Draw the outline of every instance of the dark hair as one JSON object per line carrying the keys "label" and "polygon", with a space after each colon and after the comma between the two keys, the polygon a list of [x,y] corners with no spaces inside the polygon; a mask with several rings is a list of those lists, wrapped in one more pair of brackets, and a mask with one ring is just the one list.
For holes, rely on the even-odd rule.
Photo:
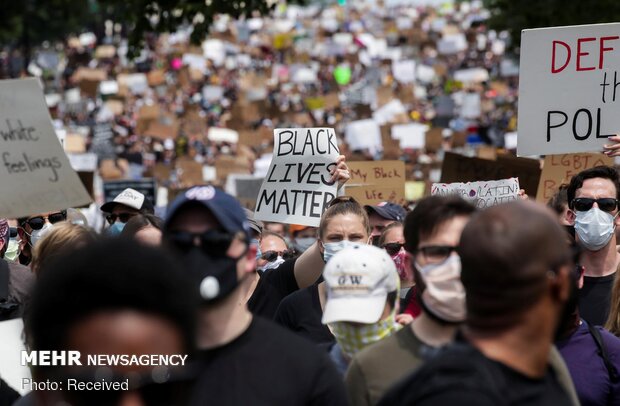
{"label": "dark hair", "polygon": [[263,230],[262,234],[261,232],[260,241],[261,241],[266,237],[274,237],[279,239],[283,241],[286,246],[288,247],[288,245],[284,237],[274,232],[267,230]]}
{"label": "dark hair", "polygon": [[584,181],[588,179],[599,178],[608,179],[613,183],[616,190],[616,194],[615,198],[620,200],[620,178],[616,169],[609,166],[598,166],[596,167],[590,168],[580,172],[576,175],[572,177],[567,190],[567,197],[569,208],[572,208],[572,203],[576,194],[576,190],[582,187]]}
{"label": "dark hair", "polygon": [[137,214],[130,219],[126,224],[123,229],[121,233],[121,237],[133,238],[139,231],[146,227],[151,226],[159,230],[163,230],[164,223],[163,219],[151,214]]}
{"label": "dark hair", "polygon": [[571,250],[566,242],[565,232],[548,210],[532,203],[512,202],[507,204],[492,207],[474,215],[465,227],[462,234],[459,249],[462,265],[461,279],[466,291],[467,324],[471,328],[490,332],[505,330],[519,323],[522,317],[530,307],[538,302],[544,294],[547,283],[547,273],[558,269],[572,260]]}
{"label": "dark hair", "polygon": [[568,197],[567,193],[568,185],[566,184],[561,184],[559,187],[557,192],[548,200],[547,205],[549,207],[552,209],[559,215],[563,214],[566,207],[568,207]]}
{"label": "dark hair", "polygon": [[335,198],[322,215],[320,221],[318,233],[319,239],[322,239],[329,222],[333,217],[340,215],[353,214],[360,217],[367,234],[370,235],[371,228],[367,213],[361,205],[353,198],[346,196],[340,196],[342,197]]}
{"label": "dark hair", "polygon": [[469,216],[476,211],[476,207],[457,196],[437,196],[424,197],[416,206],[413,211],[408,214],[405,220],[404,232],[405,238],[405,248],[408,252],[413,253],[417,250],[420,240],[425,237],[431,236],[441,225],[457,216]]}
{"label": "dark hair", "polygon": [[391,223],[385,227],[378,241],[379,247],[382,247],[385,242],[387,233],[391,230],[397,227],[404,227],[403,223],[397,221],[392,223]]}
{"label": "dark hair", "polygon": [[43,272],[35,285],[32,297],[25,320],[27,342],[32,350],[67,350],[68,335],[72,327],[91,316],[103,311],[132,310],[160,317],[168,321],[180,332],[188,353],[194,348],[194,328],[198,304],[196,296],[183,273],[163,251],[140,245],[132,241],[116,239],[107,239],[73,252],[70,258],[63,258],[43,265]]}

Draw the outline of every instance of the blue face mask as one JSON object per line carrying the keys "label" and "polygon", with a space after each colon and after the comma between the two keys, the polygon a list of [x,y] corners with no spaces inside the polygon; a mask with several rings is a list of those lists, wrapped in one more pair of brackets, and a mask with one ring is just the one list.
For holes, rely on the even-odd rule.
{"label": "blue face mask", "polygon": [[123,229],[124,229],[125,223],[117,222],[113,224],[107,229],[107,233],[112,236],[116,236],[120,235]]}
{"label": "blue face mask", "polygon": [[361,243],[352,242],[348,240],[343,240],[338,242],[322,243],[324,248],[323,258],[326,264],[337,252],[354,245],[358,245]]}

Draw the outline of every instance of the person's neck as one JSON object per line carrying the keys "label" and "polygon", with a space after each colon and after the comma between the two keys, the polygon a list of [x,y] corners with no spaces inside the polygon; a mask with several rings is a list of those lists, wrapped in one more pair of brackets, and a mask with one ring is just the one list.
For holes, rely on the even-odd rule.
{"label": "person's neck", "polygon": [[582,256],[581,263],[585,268],[585,276],[600,277],[610,275],[616,272],[620,258],[620,254],[618,254],[616,246],[616,240],[614,236],[607,246],[598,251],[585,251]]}
{"label": "person's neck", "polygon": [[198,342],[197,344],[199,349],[208,349],[224,345],[234,340],[246,331],[252,320],[252,314],[248,309],[245,303],[241,304],[240,301],[244,296],[245,290],[238,288],[227,297],[217,304],[209,306],[205,306],[200,310],[198,318]]}
{"label": "person's neck", "polygon": [[434,347],[440,347],[453,341],[458,325],[454,324],[442,324],[428,316],[425,311],[422,311],[418,317],[411,323],[411,328],[414,334],[419,340],[428,345]]}
{"label": "person's neck", "polygon": [[533,314],[524,315],[524,322],[514,327],[498,333],[489,333],[477,331],[467,327],[463,327],[463,333],[468,341],[488,358],[501,363],[529,377],[535,379],[544,377],[548,367],[548,359],[553,339],[553,328],[537,320],[526,320],[534,319]]}

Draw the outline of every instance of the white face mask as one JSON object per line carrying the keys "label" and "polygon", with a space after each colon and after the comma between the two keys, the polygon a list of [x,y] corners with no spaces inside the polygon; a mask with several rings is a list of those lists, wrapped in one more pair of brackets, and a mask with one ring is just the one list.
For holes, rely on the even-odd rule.
{"label": "white face mask", "polygon": [[615,226],[614,222],[615,216],[596,207],[592,207],[589,211],[576,211],[575,228],[576,234],[578,235],[580,244],[589,251],[598,251],[607,245],[614,234]]}
{"label": "white face mask", "polygon": [[261,271],[265,271],[278,268],[281,264],[285,262],[285,260],[280,256],[278,256],[275,261],[269,262],[263,266],[258,268],[257,270]]}
{"label": "white face mask", "polygon": [[316,238],[312,237],[306,237],[302,238],[297,238],[293,240],[293,246],[297,252],[301,253],[306,251],[316,241]]}
{"label": "white face mask", "polygon": [[343,240],[338,242],[322,243],[324,248],[323,258],[326,264],[337,252],[342,250],[351,246],[358,245],[359,243],[348,241],[350,240]]}
{"label": "white face mask", "polygon": [[53,227],[52,223],[46,222],[43,227],[39,230],[34,230],[30,235],[30,243],[32,247],[34,247],[40,239],[44,237]]}

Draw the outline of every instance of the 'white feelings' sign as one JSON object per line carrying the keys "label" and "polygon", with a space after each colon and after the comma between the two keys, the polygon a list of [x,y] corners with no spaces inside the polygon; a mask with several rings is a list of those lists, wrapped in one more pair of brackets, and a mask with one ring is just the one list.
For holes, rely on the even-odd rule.
{"label": "'white feelings' sign", "polygon": [[561,154],[577,152],[600,151],[607,138],[620,130],[620,117],[617,113],[620,103],[620,23],[523,30],[521,47],[518,130],[519,134],[517,155]]}
{"label": "'white feelings' sign", "polygon": [[0,80],[0,184],[5,192],[0,194],[0,217],[15,218],[72,207],[82,206],[91,202],[91,198],[73,169],[56,135],[46,106],[42,89],[37,79]]}
{"label": "'white feelings' sign", "polygon": [[274,148],[273,157],[266,177],[259,192],[256,207],[255,218],[260,220],[312,226],[318,226],[323,212],[329,203],[337,194],[337,184],[331,182],[331,172],[336,166],[336,162],[339,152],[336,134],[332,128],[306,128],[302,129],[274,129]]}
{"label": "'white feelings' sign", "polygon": [[518,178],[510,178],[508,179],[493,181],[484,181],[461,183],[434,183],[431,188],[431,195],[450,195],[455,194],[473,203],[477,208],[484,208],[512,201],[518,199],[519,190],[520,190]]}

